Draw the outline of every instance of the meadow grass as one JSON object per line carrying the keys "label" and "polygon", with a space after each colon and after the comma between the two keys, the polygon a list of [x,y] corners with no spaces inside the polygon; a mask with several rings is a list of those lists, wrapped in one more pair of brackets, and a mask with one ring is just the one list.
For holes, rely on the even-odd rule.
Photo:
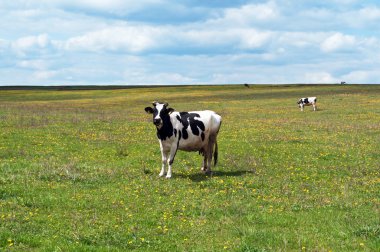
{"label": "meadow grass", "polygon": [[[120,90],[27,90],[0,90],[0,250],[11,251],[123,251],[127,250],[148,251],[380,251],[380,85],[258,86],[227,85],[223,86],[193,86],[154,88],[150,87]],[[209,109],[216,111],[224,118],[218,139],[219,162],[212,176],[205,176],[200,170],[202,158],[196,153],[178,152],[173,167],[173,179],[158,178],[161,157],[151,116],[143,111],[154,100],[166,101],[178,111]],[[300,112],[296,103],[299,97],[318,96],[318,112],[312,112],[311,106]]]}

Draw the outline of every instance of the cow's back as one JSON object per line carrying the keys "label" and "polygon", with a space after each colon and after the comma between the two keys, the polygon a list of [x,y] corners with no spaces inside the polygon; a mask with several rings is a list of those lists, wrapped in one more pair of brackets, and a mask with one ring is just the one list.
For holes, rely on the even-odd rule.
{"label": "cow's back", "polygon": [[177,130],[179,139],[179,149],[187,151],[197,151],[201,149],[208,144],[209,139],[211,135],[216,136],[218,132],[221,125],[221,117],[213,111],[206,110],[204,111],[175,112],[174,111],[171,115],[172,120],[174,128]]}
{"label": "cow's back", "polygon": [[209,110],[206,110],[202,111],[198,111],[188,112],[191,113],[196,113],[200,115],[200,120],[205,124],[206,132],[208,129],[210,133],[213,134],[217,134],[221,125],[221,123],[222,119],[220,115],[217,114],[213,111]]}
{"label": "cow's back", "polygon": [[316,103],[317,99],[317,97],[309,97],[309,102],[312,103]]}

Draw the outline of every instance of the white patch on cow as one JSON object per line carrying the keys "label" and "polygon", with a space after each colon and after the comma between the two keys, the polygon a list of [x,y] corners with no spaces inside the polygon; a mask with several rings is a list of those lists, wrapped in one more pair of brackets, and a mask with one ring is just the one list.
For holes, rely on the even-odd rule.
{"label": "white patch on cow", "polygon": [[157,103],[156,106],[155,106],[158,112],[156,116],[155,115],[154,119],[161,120],[161,123],[158,125],[155,126],[159,129],[161,129],[163,125],[162,120],[160,116],[160,114],[163,108],[164,108],[164,104],[161,104]]}

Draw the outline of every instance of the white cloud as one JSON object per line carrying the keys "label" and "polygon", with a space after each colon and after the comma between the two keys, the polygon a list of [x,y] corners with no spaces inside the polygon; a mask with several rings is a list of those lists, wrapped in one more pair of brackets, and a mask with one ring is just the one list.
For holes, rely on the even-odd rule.
{"label": "white cloud", "polygon": [[33,36],[23,37],[17,40],[13,45],[16,48],[22,50],[24,49],[25,50],[29,49],[33,47],[38,47],[43,48],[47,46],[48,44],[48,38],[46,34],[42,34],[42,35]]}
{"label": "white cloud", "polygon": [[38,81],[48,80],[54,77],[58,72],[56,71],[37,71],[33,73],[33,78],[34,78]]}
{"label": "white cloud", "polygon": [[355,46],[356,40],[357,39],[353,36],[349,35],[345,35],[341,33],[335,33],[324,40],[321,44],[321,50],[324,52],[333,52],[335,51],[349,49]]}
{"label": "white cloud", "polygon": [[227,21],[235,23],[241,23],[239,24],[249,23],[253,21],[258,20],[264,21],[276,18],[278,14],[278,10],[276,4],[272,2],[261,4],[251,4],[245,5],[239,8],[231,8],[226,10],[223,18]]}
{"label": "white cloud", "polygon": [[41,70],[47,69],[48,65],[45,60],[23,60],[19,62],[18,61],[17,66],[18,66],[22,68],[32,69],[36,69]]}
{"label": "white cloud", "polygon": [[279,45],[284,46],[288,46],[295,47],[301,49],[308,48],[312,48],[319,45],[324,37],[326,36],[325,33],[321,32],[279,32],[275,35],[277,38],[276,40]]}
{"label": "white cloud", "polygon": [[347,74],[342,76],[342,79],[348,83],[359,84],[373,83],[380,84],[380,72],[377,70],[356,70],[358,71],[353,71]]}
{"label": "white cloud", "polygon": [[319,20],[320,21],[327,20],[331,21],[336,13],[328,9],[322,8],[324,9],[310,9],[302,10],[300,14],[303,18]]}
{"label": "white cloud", "polygon": [[162,33],[161,29],[147,26],[130,26],[128,27],[109,27],[99,30],[87,33],[81,36],[74,37],[67,40],[64,47],[68,50],[91,51],[121,51],[135,53],[150,49],[156,47],[159,43],[158,39]]}
{"label": "white cloud", "polygon": [[[180,29],[175,32],[171,34],[167,34],[173,41],[178,40],[182,40],[182,44],[195,45],[200,45],[212,49],[213,46],[221,46],[219,47],[227,46],[231,48],[250,49],[258,48],[262,46],[266,43],[271,39],[272,33],[270,32],[265,32],[254,29],[246,28],[236,28],[218,29],[214,29],[206,27],[201,28],[189,30],[190,31],[184,31]],[[217,47],[214,47],[214,51],[218,49]],[[173,34],[177,34],[174,38]]]}
{"label": "white cloud", "polygon": [[305,73],[303,78],[303,82],[308,83],[326,84],[329,83],[337,83],[339,80],[331,75],[329,72],[308,72],[310,73]]}
{"label": "white cloud", "polygon": [[336,30],[342,29],[350,29],[358,33],[363,33],[366,31],[376,32],[378,29],[378,23],[380,20],[380,8],[376,6],[364,6],[366,7],[349,9],[341,12],[334,12],[330,10],[330,16],[325,19],[329,21],[328,25]]}
{"label": "white cloud", "polygon": [[359,15],[362,19],[371,20],[376,20],[380,19],[380,8],[374,7],[375,6],[371,7],[366,7],[359,10]]}
{"label": "white cloud", "polygon": [[161,52],[171,53],[171,51],[185,50],[187,48],[202,48],[211,50],[211,52],[219,48],[228,47],[238,49],[256,49],[268,44],[272,38],[273,34],[272,32],[258,30],[250,28],[236,28],[232,27],[224,29],[221,29],[198,25],[194,26],[150,26],[139,24],[129,24],[125,23],[120,26],[108,26],[99,30],[92,31],[79,36],[72,37],[65,41],[60,42],[52,41],[52,44],[70,51],[88,51],[92,52],[111,51],[118,51],[126,53],[144,53],[151,50],[161,50]]}
{"label": "white cloud", "polygon": [[184,84],[193,84],[197,82],[192,78],[183,75],[178,73],[162,72],[157,72],[159,73],[139,74],[138,75],[132,74],[127,74],[127,72],[124,76],[126,82],[129,83],[147,84],[160,85],[169,85],[181,83]]}
{"label": "white cloud", "polygon": [[46,48],[50,45],[50,41],[47,34],[41,34],[39,35],[22,37],[13,42],[12,42],[11,46],[14,51],[21,56],[23,56],[29,51],[45,49]]}
{"label": "white cloud", "polygon": [[244,49],[251,49],[258,48],[266,44],[272,39],[273,39],[273,32],[265,31],[259,31],[252,29],[247,29],[245,30],[237,30],[237,32],[240,38],[240,47]]}
{"label": "white cloud", "polygon": [[215,30],[210,29],[210,30],[202,28],[192,29],[187,30],[178,28],[174,33],[176,37],[175,40],[182,42],[179,46],[193,45],[202,46],[211,46],[222,45],[230,42],[230,36],[227,31]]}
{"label": "white cloud", "polygon": [[223,11],[218,17],[211,19],[207,21],[206,25],[215,26],[231,27],[256,25],[259,23],[267,22],[276,19],[279,15],[279,9],[276,4],[272,1],[266,3],[260,4],[249,4],[236,8],[228,8]]}

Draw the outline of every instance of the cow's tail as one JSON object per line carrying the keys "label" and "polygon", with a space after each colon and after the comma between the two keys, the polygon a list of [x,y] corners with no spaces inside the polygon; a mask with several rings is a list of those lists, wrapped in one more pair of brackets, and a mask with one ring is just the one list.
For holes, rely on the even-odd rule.
{"label": "cow's tail", "polygon": [[214,156],[214,166],[216,166],[218,159],[218,148],[217,141],[215,141],[215,145]]}
{"label": "cow's tail", "polygon": [[218,120],[219,124],[218,128],[216,132],[215,138],[215,142],[214,157],[214,166],[216,166],[218,159],[218,148],[217,139],[217,135],[219,132],[222,122],[222,118],[218,115],[216,116],[218,116]]}

